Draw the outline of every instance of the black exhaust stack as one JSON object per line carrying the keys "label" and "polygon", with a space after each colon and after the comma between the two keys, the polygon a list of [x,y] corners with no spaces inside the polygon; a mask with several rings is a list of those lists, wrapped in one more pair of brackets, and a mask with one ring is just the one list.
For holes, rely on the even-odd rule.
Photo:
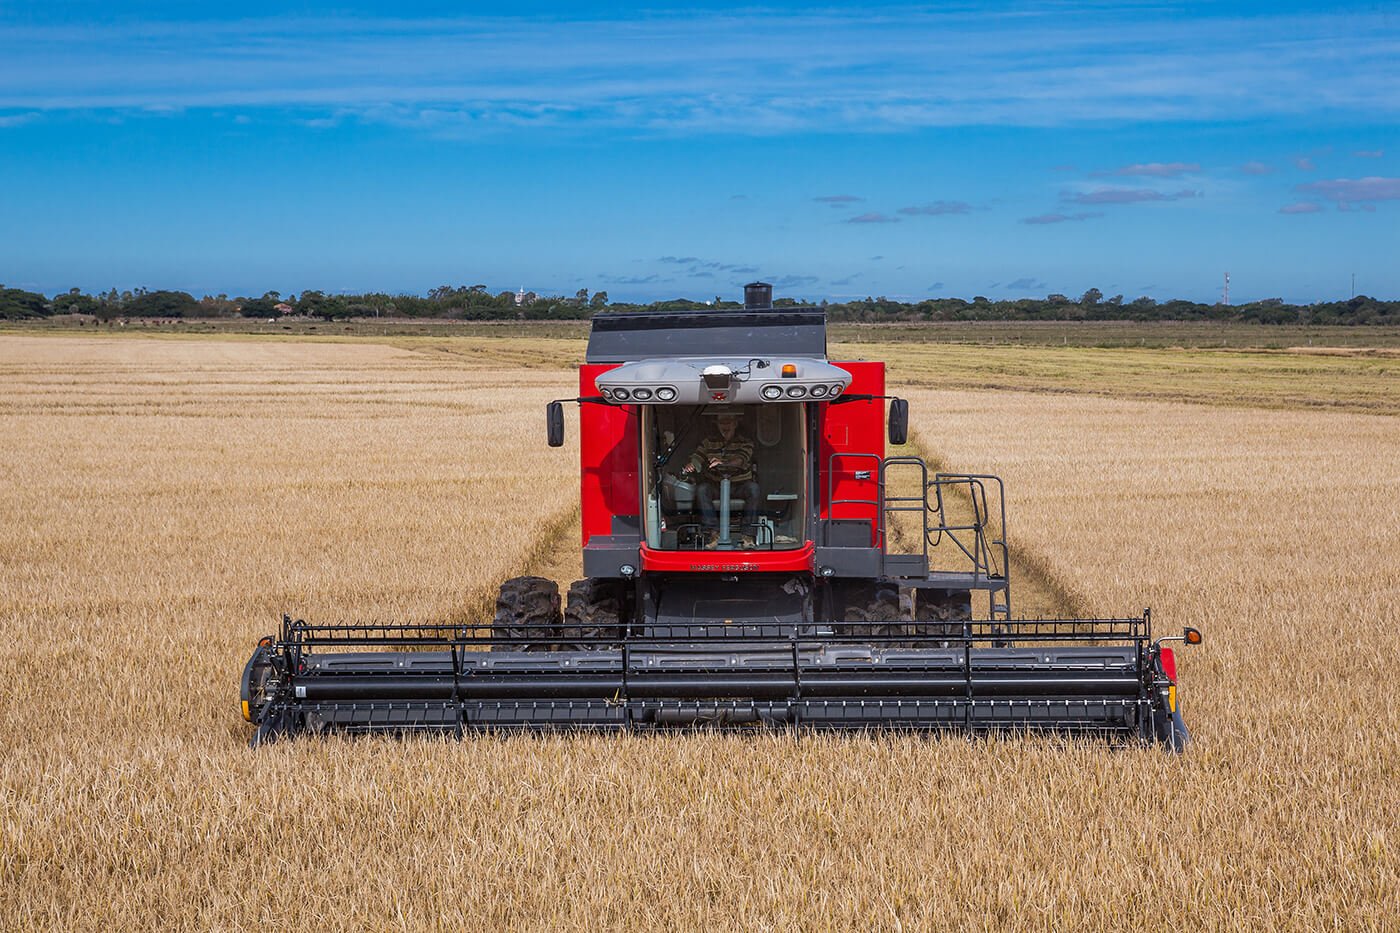
{"label": "black exhaust stack", "polygon": [[745,310],[769,310],[773,309],[772,296],[772,285],[764,282],[754,282],[745,285]]}

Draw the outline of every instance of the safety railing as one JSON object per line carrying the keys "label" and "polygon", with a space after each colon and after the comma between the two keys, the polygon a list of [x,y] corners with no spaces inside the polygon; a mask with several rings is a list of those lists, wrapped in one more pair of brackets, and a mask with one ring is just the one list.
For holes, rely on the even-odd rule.
{"label": "safety railing", "polygon": [[[936,473],[930,478],[928,466],[922,458],[913,456],[882,458],[870,453],[836,452],[828,457],[826,476],[827,521],[822,526],[819,544],[831,547],[833,529],[842,519],[870,520],[875,547],[881,550],[882,564],[888,565],[890,538],[902,515],[912,516],[919,539],[919,552],[925,568],[931,569],[932,553],[946,543],[966,564],[951,571],[968,575],[970,587],[990,592],[990,615],[1001,621],[1010,617],[1004,485],[999,477],[989,474]],[[870,482],[871,495],[841,494],[842,484]],[[896,481],[903,470],[912,474],[901,483]],[[954,518],[961,513],[970,517]]]}
{"label": "safety railing", "polygon": [[[921,457],[890,457],[879,461],[879,508],[882,514],[882,531],[889,527],[895,517],[906,514],[917,517],[924,559],[930,558],[930,552],[946,541],[967,560],[974,577],[1006,577],[1009,557],[1007,546],[1007,506],[1000,476],[988,474],[936,474],[928,479],[928,466]],[[892,475],[900,471],[916,471],[918,492],[895,494]],[[963,509],[971,511],[968,520],[953,520],[949,497],[954,495],[960,489]],[[995,496],[988,495],[988,487],[995,490]]]}
{"label": "safety railing", "polygon": [[528,651],[582,650],[631,645],[703,644],[759,646],[765,643],[787,646],[795,642],[804,645],[856,644],[873,646],[936,647],[987,642],[1099,643],[1150,642],[1151,636],[1150,614],[1139,617],[1106,619],[1033,619],[961,621],[801,622],[788,623],[724,622],[669,623],[620,625],[590,630],[556,624],[496,625],[491,622],[455,625],[379,623],[313,624],[284,617],[278,644],[300,648],[342,648],[383,647],[414,648],[461,646]]}
{"label": "safety railing", "polygon": [[[1009,563],[1003,482],[999,477],[988,474],[968,474],[936,473],[932,481],[925,481],[926,515],[936,516],[936,521],[926,523],[924,532],[926,546],[936,548],[945,538],[972,563],[976,575],[991,577],[1005,577]],[[954,522],[949,520],[946,496],[954,490],[963,490],[965,503],[971,507],[972,516],[969,522]],[[988,485],[995,487],[995,514],[989,502]]]}

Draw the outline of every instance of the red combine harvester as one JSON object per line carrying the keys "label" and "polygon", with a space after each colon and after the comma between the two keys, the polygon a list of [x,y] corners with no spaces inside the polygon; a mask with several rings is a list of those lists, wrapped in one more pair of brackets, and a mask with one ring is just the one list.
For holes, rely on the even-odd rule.
{"label": "red combine harvester", "polygon": [[[885,442],[906,443],[908,403],[886,395],[884,363],[828,361],[825,314],[818,308],[773,308],[769,285],[748,285],[744,311],[606,313],[595,316],[579,385],[583,571],[562,600],[555,581],[525,576],[502,583],[493,621],[461,624],[310,624],[284,617],[280,635],[263,638],[244,671],[243,715],[257,726],[252,744],[308,731],[383,732],[781,725],[819,728],[1089,732],[1184,747],[1188,735],[1177,706],[1175,660],[1165,641],[1200,642],[1197,630],[1153,641],[1150,614],[1124,619],[1013,620],[1001,480],[992,475],[933,473],[918,456],[885,456]],[[548,444],[564,444],[563,403],[547,409]]]}

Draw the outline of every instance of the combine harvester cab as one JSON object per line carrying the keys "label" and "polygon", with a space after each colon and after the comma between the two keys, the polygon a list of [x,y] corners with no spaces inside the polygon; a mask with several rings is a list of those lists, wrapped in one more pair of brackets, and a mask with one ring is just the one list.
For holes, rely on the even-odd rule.
{"label": "combine harvester cab", "polygon": [[[1175,658],[1166,641],[1200,642],[1198,631],[1153,640],[1150,612],[1134,618],[1030,620],[1012,618],[1002,483],[995,475],[932,473],[918,456],[885,457],[885,440],[903,445],[907,434],[908,403],[886,395],[884,363],[828,360],[825,315],[819,308],[772,308],[770,286],[748,285],[744,310],[608,313],[595,316],[579,386],[583,579],[561,594],[555,581],[525,576],[502,583],[494,619],[470,624],[311,624],[284,618],[280,633],[263,638],[243,672],[243,715],[256,726],[252,744],[305,732],[462,732],[472,730],[797,726],[809,728],[1064,732],[1160,743],[1179,751],[1188,739],[1177,702]],[[564,445],[563,402],[547,409],[548,445]]]}

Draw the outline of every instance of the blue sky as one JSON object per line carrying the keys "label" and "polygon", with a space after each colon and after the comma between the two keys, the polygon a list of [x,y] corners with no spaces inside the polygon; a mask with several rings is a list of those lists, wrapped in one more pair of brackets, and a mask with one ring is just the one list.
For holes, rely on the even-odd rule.
{"label": "blue sky", "polygon": [[0,5],[0,283],[33,289],[180,288],[197,294],[362,290],[423,292],[440,283],[570,294],[582,286],[622,299],[739,297],[741,283],[762,276],[795,298],[1015,296],[1084,292],[1216,300],[1228,270],[1233,300],[1347,298],[1354,273],[1358,292],[1400,298],[1400,4],[1126,3],[1065,2],[844,7],[689,5],[677,9],[593,4],[290,4],[79,3]]}

